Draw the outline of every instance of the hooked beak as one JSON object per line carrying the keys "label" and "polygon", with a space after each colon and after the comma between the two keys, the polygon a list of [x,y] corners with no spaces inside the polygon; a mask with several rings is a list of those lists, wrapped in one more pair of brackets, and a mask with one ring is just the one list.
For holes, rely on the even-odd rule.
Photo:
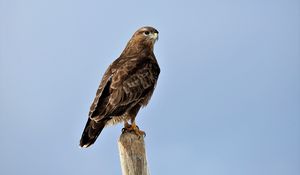
{"label": "hooked beak", "polygon": [[154,41],[157,41],[159,39],[158,32],[157,34],[156,32],[152,34],[151,37]]}

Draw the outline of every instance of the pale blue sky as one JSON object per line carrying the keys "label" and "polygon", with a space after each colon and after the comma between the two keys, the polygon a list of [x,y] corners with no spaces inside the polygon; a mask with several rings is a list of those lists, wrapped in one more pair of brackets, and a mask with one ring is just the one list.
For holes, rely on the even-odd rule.
{"label": "pale blue sky", "polygon": [[155,47],[155,53],[161,66],[161,73],[156,90],[149,105],[140,112],[137,120],[140,128],[147,132],[146,142],[149,165],[152,174],[242,175],[300,175],[300,0],[233,0],[173,1],[143,1],[137,0],[100,2],[95,0],[82,1],[74,0],[0,0],[0,174],[7,175],[29,174],[34,175],[70,174],[74,175],[91,174],[99,174],[112,175],[121,174],[117,145],[122,125],[106,128],[93,146],[88,149],[79,149],[78,144],[87,116],[90,104],[93,99],[100,80],[106,68],[121,52],[135,30],[145,25],[151,25],[159,30],[160,38]]}

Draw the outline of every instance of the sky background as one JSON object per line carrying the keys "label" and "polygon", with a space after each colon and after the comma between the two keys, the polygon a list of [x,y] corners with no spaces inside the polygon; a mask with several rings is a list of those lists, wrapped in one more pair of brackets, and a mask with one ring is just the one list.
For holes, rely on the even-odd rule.
{"label": "sky background", "polygon": [[150,1],[132,0],[123,1],[75,0],[0,0],[0,175],[17,175],[22,174],[39,175],[70,174],[74,175],[91,174],[115,175],[121,173],[117,143],[122,128],[122,124],[105,129],[93,146],[87,149],[80,149],[78,145],[91,103],[95,95],[100,79],[110,63],[117,58],[134,32],[142,26],[149,25],[159,29],[160,38],[155,47],[155,53],[161,68],[161,72],[156,90],[149,105],[141,110],[137,118],[138,126],[148,134],[145,139],[149,166],[151,174],[242,175],[300,175],[300,0],[240,0],[164,1],[154,0]]}

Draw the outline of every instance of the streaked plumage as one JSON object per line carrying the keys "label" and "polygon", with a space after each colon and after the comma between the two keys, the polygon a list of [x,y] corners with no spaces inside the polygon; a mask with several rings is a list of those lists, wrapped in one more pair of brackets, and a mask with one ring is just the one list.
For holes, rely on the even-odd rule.
{"label": "streaked plumage", "polygon": [[[104,74],[96,94],[96,96],[90,108],[89,117],[82,135],[80,142],[80,147],[88,147],[94,143],[104,127],[124,121],[125,125],[125,129],[130,128],[139,134],[144,132],[138,130],[135,124],[135,118],[139,110],[142,106],[146,106],[150,99],[154,90],[160,71],[157,61],[153,52],[154,43],[158,38],[158,31],[151,27],[143,27],[136,31],[126,46],[120,57],[115,60],[108,68]],[[129,120],[131,121],[131,126],[126,122]]]}

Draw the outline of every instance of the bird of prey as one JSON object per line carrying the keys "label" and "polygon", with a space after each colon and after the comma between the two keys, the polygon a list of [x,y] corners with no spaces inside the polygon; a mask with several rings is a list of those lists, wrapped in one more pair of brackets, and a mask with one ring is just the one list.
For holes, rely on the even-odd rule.
{"label": "bird of prey", "polygon": [[153,52],[154,45],[158,38],[158,32],[155,28],[146,26],[137,30],[129,41],[121,54],[108,68],[104,74],[101,81],[94,100],[90,108],[88,120],[85,126],[80,142],[80,147],[88,147],[94,143],[104,127],[122,122],[124,122],[124,126],[123,131],[131,131],[135,133],[139,136],[144,136],[145,133],[139,129],[135,122],[135,119],[140,108],[147,105],[154,91],[160,71],[159,65]]}

